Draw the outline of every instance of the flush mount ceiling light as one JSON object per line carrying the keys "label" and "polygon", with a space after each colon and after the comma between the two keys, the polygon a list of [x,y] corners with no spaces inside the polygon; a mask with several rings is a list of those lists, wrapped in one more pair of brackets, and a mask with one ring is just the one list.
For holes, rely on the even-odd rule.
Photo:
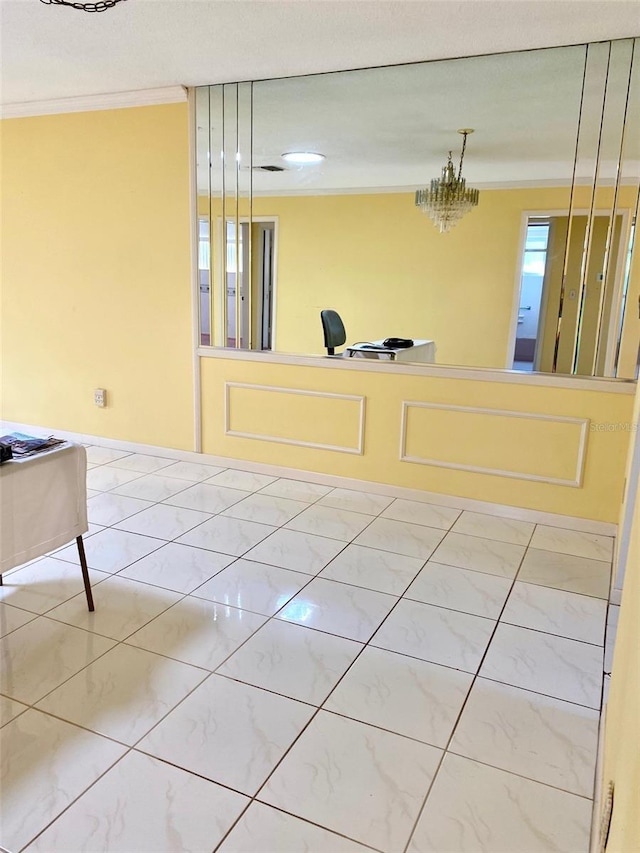
{"label": "flush mount ceiling light", "polygon": [[287,152],[281,155],[283,160],[298,164],[315,164],[320,162],[325,159],[325,155],[313,152],[297,151]]}
{"label": "flush mount ceiling light", "polygon": [[415,203],[424,213],[428,214],[441,233],[447,233],[468,212],[479,203],[479,190],[466,187],[466,182],[462,175],[462,167],[466,146],[467,136],[475,131],[466,127],[457,131],[463,135],[463,141],[458,172],[456,176],[452,158],[452,151],[449,152],[447,164],[443,167],[441,177],[431,181],[429,188],[416,190]]}
{"label": "flush mount ceiling light", "polygon": [[124,0],[98,0],[98,2],[72,2],[72,0],[39,0],[46,5],[59,5],[69,7],[87,12],[103,12],[113,7]]}

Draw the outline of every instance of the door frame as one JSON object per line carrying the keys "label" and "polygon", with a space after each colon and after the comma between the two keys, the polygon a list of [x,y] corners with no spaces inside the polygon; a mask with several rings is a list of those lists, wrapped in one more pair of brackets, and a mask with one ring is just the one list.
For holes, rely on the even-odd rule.
{"label": "door frame", "polygon": [[[572,211],[565,209],[524,210],[521,214],[519,247],[517,259],[509,336],[508,337],[505,366],[506,370],[513,370],[514,351],[517,334],[517,326],[523,264],[528,222],[530,218],[549,218],[565,216],[589,216],[590,210],[579,208]],[[605,360],[605,376],[613,376],[614,372],[608,372],[614,369],[615,347],[610,347],[610,336],[612,325],[611,317],[618,315],[621,305],[624,265],[621,261],[622,256],[626,257],[626,253],[618,253],[618,259],[613,279],[615,288],[612,299],[612,306],[607,344],[607,356]],[[613,216],[622,216],[621,239],[626,235],[625,246],[627,246],[631,219],[629,208],[618,208]],[[611,210],[593,210],[592,216],[611,216]],[[543,284],[543,291],[541,301],[541,320],[542,318],[542,307],[546,299],[546,288]],[[539,322],[536,349],[537,353],[541,327]]]}
{"label": "door frame", "polygon": [[[231,219],[240,224],[265,222],[274,223],[274,236],[272,282],[271,326],[272,332],[272,350],[275,350],[276,332],[276,297],[277,283],[279,231],[279,216],[260,215],[256,216],[226,217],[216,216],[216,245],[218,260],[217,264],[219,281],[222,283],[219,289],[219,298],[226,298],[226,282],[224,281],[225,261],[223,257],[222,248],[223,221]],[[225,340],[224,329],[224,316],[223,311],[218,305],[217,317],[218,339]],[[213,314],[213,295],[211,309]]]}

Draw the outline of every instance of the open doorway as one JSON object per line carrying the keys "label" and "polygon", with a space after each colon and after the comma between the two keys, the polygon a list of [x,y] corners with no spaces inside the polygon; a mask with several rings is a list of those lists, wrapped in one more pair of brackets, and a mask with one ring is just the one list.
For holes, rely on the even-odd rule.
{"label": "open doorway", "polygon": [[512,369],[582,375],[613,376],[617,334],[616,320],[622,295],[628,233],[628,211],[620,211],[612,218],[609,211],[594,211],[591,217],[587,211],[576,210],[569,219],[568,211],[555,211],[525,214],[517,291],[508,363]]}
{"label": "open doorway", "polygon": [[540,218],[530,217],[527,223],[520,282],[520,294],[512,369],[533,371],[535,365],[536,347],[538,339],[549,241],[550,223],[548,218]]}

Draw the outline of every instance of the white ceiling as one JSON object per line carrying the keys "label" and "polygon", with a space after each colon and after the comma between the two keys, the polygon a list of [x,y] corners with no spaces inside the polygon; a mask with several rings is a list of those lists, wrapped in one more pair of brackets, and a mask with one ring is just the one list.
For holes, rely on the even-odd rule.
{"label": "white ceiling", "polygon": [[[457,128],[475,128],[468,141],[463,173],[472,186],[546,184],[571,185],[580,107],[582,114],[576,179],[586,181],[593,177],[596,148],[600,138],[600,179],[614,179],[621,145],[621,130],[628,93],[627,129],[624,141],[622,179],[637,178],[640,172],[640,62],[634,64],[633,84],[628,88],[633,39],[593,45],[588,50],[586,85],[582,95],[586,51],[584,46],[564,47],[257,82],[252,86],[253,125],[250,112],[249,84],[242,84],[236,101],[235,88],[226,95],[227,188],[235,188],[236,128],[239,128],[240,192],[249,189],[250,140],[253,144],[253,194],[318,193],[336,191],[416,189],[438,175],[451,148],[456,166],[462,141]],[[206,87],[196,90],[199,190],[206,190],[210,173],[212,190],[221,188],[221,100],[218,86],[210,93]],[[281,153],[295,150],[320,152],[327,158],[319,165],[297,167],[283,161]],[[254,171],[267,164],[286,168],[283,173]],[[608,70],[605,117],[600,134],[603,92]],[[239,102],[239,122],[234,113]],[[209,151],[213,164],[209,173]]]}
{"label": "white ceiling", "polygon": [[227,81],[268,78],[308,73],[584,42],[640,34],[640,4],[635,0],[128,0],[101,14],[89,14],[69,8],[46,5],[36,0],[0,0],[0,102],[9,104],[158,88],[179,84],[190,86]]}

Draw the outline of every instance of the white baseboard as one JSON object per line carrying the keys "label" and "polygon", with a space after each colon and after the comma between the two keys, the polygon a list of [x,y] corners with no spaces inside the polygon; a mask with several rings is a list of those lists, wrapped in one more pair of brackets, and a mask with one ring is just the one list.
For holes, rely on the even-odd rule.
{"label": "white baseboard", "polygon": [[[72,441],[135,453],[141,453],[179,460],[201,462],[280,477],[305,481],[333,487],[350,489],[428,503],[432,503],[457,509],[482,512],[501,517],[541,524],[595,534],[613,536],[617,535],[617,524],[574,517],[433,492],[381,483],[238,459],[101,437],[56,429],[55,435]],[[52,430],[27,424],[3,421],[1,424],[3,431],[22,431],[37,435],[50,435]]]}
{"label": "white baseboard", "polygon": [[621,605],[622,589],[615,587],[611,589],[609,599],[610,603],[614,605]]}

